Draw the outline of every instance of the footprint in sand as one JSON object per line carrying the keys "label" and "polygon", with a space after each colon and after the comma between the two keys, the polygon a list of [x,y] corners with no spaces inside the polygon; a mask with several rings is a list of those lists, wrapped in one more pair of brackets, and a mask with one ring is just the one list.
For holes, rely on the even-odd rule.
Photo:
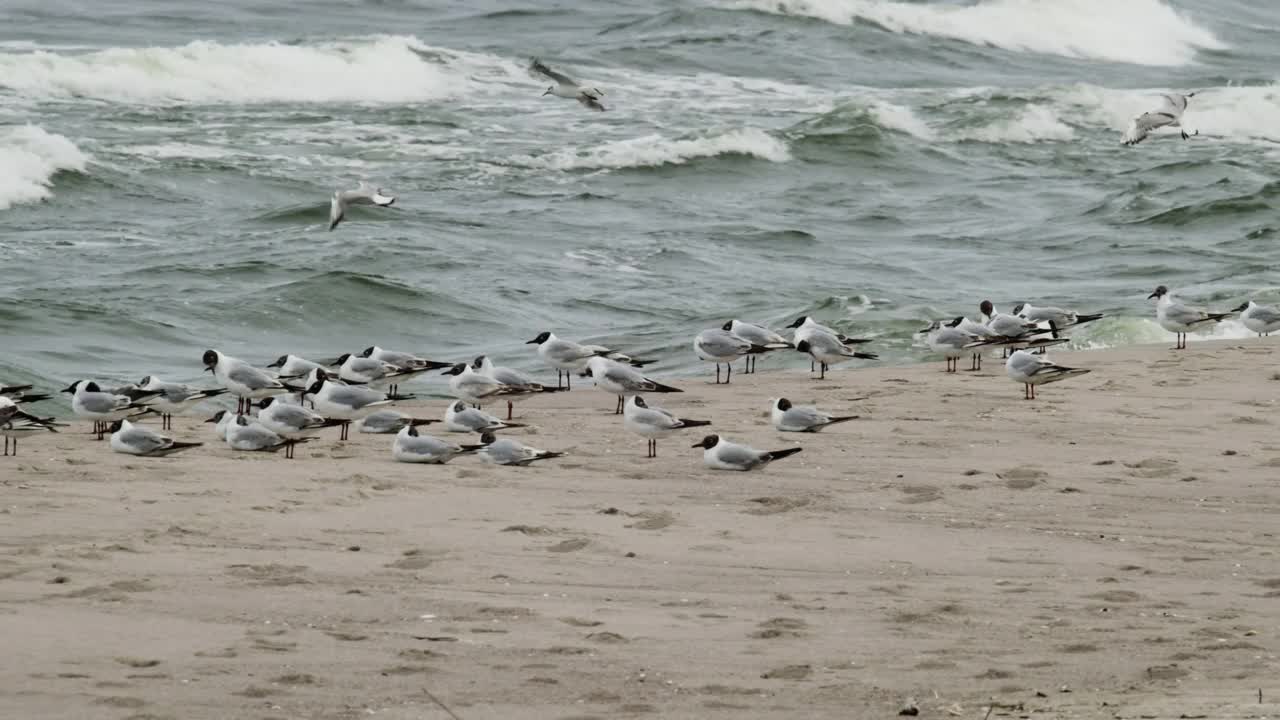
{"label": "footprint in sand", "polygon": [[1048,473],[1034,466],[1025,465],[1012,468],[996,475],[1004,482],[1005,486],[1010,489],[1020,490],[1029,489],[1046,481],[1048,477]]}
{"label": "footprint in sand", "polygon": [[129,657],[115,657],[115,661],[120,664],[139,669],[155,667],[162,663],[160,660],[135,658]]}
{"label": "footprint in sand", "polygon": [[750,633],[749,638],[758,639],[796,638],[805,636],[804,630],[808,627],[805,621],[793,618],[773,618],[759,624],[756,632]]}
{"label": "footprint in sand", "polygon": [[795,509],[806,506],[810,503],[809,499],[800,497],[792,498],[776,496],[752,498],[748,501],[757,505],[755,507],[745,510],[745,514],[760,515],[769,515],[788,512]]}
{"label": "footprint in sand", "polygon": [[803,680],[809,677],[812,673],[812,666],[805,664],[803,665],[790,665],[768,671],[762,674],[760,678],[767,679],[794,680]]}
{"label": "footprint in sand", "polygon": [[306,565],[259,564],[234,564],[227,566],[227,573],[233,577],[246,580],[253,586],[268,587],[281,587],[312,583],[301,575],[309,569]]}
{"label": "footprint in sand", "polygon": [[434,562],[434,558],[427,555],[423,550],[417,548],[408,550],[402,552],[402,557],[398,560],[394,562],[386,564],[385,567],[401,570],[418,570],[427,568]]}
{"label": "footprint in sand", "polygon": [[548,552],[565,553],[578,551],[587,547],[591,544],[590,540],[583,538],[569,539],[547,548]]}
{"label": "footprint in sand", "polygon": [[942,498],[943,494],[941,489],[935,486],[927,485],[906,485],[897,488],[903,493],[908,496],[898,501],[904,504],[918,504],[930,502],[938,500]]}
{"label": "footprint in sand", "polygon": [[1148,458],[1135,463],[1125,463],[1125,467],[1129,468],[1131,477],[1150,478],[1169,477],[1175,473],[1177,466],[1177,462],[1169,459],[1161,458]]}
{"label": "footprint in sand", "polygon": [[675,519],[673,514],[666,511],[660,512],[646,512],[638,513],[636,517],[644,518],[638,522],[623,526],[629,528],[643,530],[659,530],[668,527],[674,523]]}

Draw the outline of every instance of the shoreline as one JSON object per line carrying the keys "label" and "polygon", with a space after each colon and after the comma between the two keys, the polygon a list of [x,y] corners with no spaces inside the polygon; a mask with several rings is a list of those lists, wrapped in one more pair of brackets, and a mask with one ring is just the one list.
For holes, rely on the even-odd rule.
{"label": "shoreline", "polygon": [[[708,430],[765,450],[803,446],[805,451],[753,473],[710,471],[701,465],[701,428],[660,440],[657,459],[645,460],[644,439],[624,431],[610,395],[586,386],[517,403],[517,420],[532,424],[507,436],[570,456],[524,468],[493,467],[462,457],[445,466],[395,464],[389,435],[358,435],[338,444],[335,430],[298,449],[297,460],[233,452],[197,416],[176,418],[174,437],[207,445],[163,460],[116,455],[81,431],[24,441],[18,458],[0,458],[6,532],[0,563],[0,625],[14,661],[2,672],[8,715],[37,718],[113,710],[162,717],[446,717],[424,688],[462,717],[848,717],[850,707],[883,718],[914,697],[925,717],[994,717],[1040,712],[1066,718],[1276,714],[1270,688],[1280,647],[1274,618],[1280,566],[1273,552],[1280,442],[1274,438],[1276,340],[1199,341],[1183,352],[1162,345],[1049,354],[1095,372],[1044,387],[1031,402],[994,360],[978,373],[944,374],[941,363],[835,369],[820,383],[801,370],[763,371],[714,387],[706,376],[673,381],[686,392],[648,398],[678,414],[714,422]],[[767,398],[779,396],[860,418],[815,435],[776,432],[767,423]],[[421,418],[444,414],[438,401],[396,405]],[[453,440],[469,438],[430,426],[423,431]]]}

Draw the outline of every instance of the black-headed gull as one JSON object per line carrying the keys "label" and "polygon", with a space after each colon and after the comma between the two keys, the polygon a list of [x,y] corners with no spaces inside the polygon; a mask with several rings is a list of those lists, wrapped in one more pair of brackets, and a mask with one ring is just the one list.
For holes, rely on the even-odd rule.
{"label": "black-headed gull", "polygon": [[753,343],[728,331],[718,328],[702,330],[694,339],[693,347],[696,355],[701,360],[715,362],[717,376],[715,383],[720,384],[720,366],[723,362],[727,369],[725,383],[731,382],[732,362],[749,355],[767,352],[769,348]]}
{"label": "black-headed gull", "polygon": [[1245,327],[1263,337],[1280,329],[1280,310],[1273,306],[1262,306],[1251,300],[1236,308],[1232,311],[1241,313],[1240,318]]}
{"label": "black-headed gull", "polygon": [[695,420],[680,418],[660,407],[650,407],[640,395],[632,395],[627,398],[624,407],[624,428],[648,439],[647,458],[656,458],[656,443],[659,438],[683,429],[711,425],[710,421]]}
{"label": "black-headed gull", "polygon": [[[778,333],[761,325],[755,324],[733,319],[723,324],[722,329],[770,351],[793,348],[794,344],[788,341]],[[755,372],[757,355],[748,355],[747,360],[747,366],[744,370],[745,375]]]}
{"label": "black-headed gull", "polygon": [[491,433],[485,432],[481,438],[481,443],[485,446],[477,453],[483,462],[500,465],[525,466],[539,460],[550,459],[565,456],[566,452],[558,452],[546,451],[524,445],[517,441],[507,438],[498,439]]}
{"label": "black-headed gull", "polygon": [[382,189],[374,187],[362,181],[355,190],[336,191],[331,198],[328,230],[331,231],[344,220],[347,208],[352,205],[371,205],[381,207],[390,207],[396,200],[395,196],[384,195]]}
{"label": "black-headed gull", "polygon": [[748,471],[762,468],[772,462],[800,452],[803,448],[798,447],[775,451],[762,451],[743,445],[732,443],[715,434],[707,436],[700,442],[690,447],[704,449],[703,459],[706,466],[713,469],[741,471]]}
{"label": "black-headed gull", "polygon": [[135,425],[126,419],[115,421],[110,427],[110,447],[115,452],[139,456],[158,457],[200,446],[204,443],[194,442],[180,442],[144,427]]}
{"label": "black-headed gull", "polygon": [[1035,355],[1025,350],[1018,350],[1011,354],[1006,363],[1006,373],[1012,380],[1024,384],[1024,399],[1035,399],[1036,395],[1035,389],[1036,385],[1056,382],[1089,373],[1091,369],[1083,369],[1060,366],[1039,355]]}
{"label": "black-headed gull", "polygon": [[402,428],[395,437],[392,447],[392,456],[397,462],[410,463],[443,464],[459,455],[484,450],[485,444],[460,445],[426,435],[421,435],[416,428],[410,425]]}
{"label": "black-headed gull", "polygon": [[775,429],[784,432],[801,432],[816,433],[834,424],[859,419],[860,415],[834,416],[820,411],[815,407],[794,405],[791,401],[785,398],[778,398],[771,403],[771,421]]}
{"label": "black-headed gull", "polygon": [[[1162,106],[1158,110],[1145,112],[1132,120],[1122,139],[1122,144],[1131,146],[1140,143],[1155,130],[1164,127],[1176,127],[1180,129],[1182,139],[1186,140],[1191,137],[1181,126],[1182,116],[1186,109],[1190,98],[1194,97],[1196,92],[1185,94],[1162,94]],[[1193,134],[1199,135],[1198,130]]]}
{"label": "black-headed gull", "polygon": [[1185,349],[1187,334],[1230,317],[1231,313],[1212,313],[1202,309],[1188,306],[1175,299],[1164,285],[1160,285],[1147,297],[1157,299],[1156,308],[1156,318],[1161,327],[1177,335],[1175,349]]}
{"label": "black-headed gull", "polygon": [[812,332],[807,334],[805,338],[797,342],[795,349],[800,352],[808,354],[813,360],[819,364],[820,372],[820,379],[824,379],[828,366],[852,359],[878,359],[878,355],[871,353],[865,353],[853,350],[838,340],[837,336],[823,332]]}
{"label": "black-headed gull", "polygon": [[617,396],[616,414],[623,414],[624,397],[650,392],[657,393],[682,393],[683,390],[657,382],[644,376],[635,369],[604,357],[593,357],[588,362],[583,374],[592,378],[596,386],[603,391]]}
{"label": "black-headed gull", "polygon": [[598,111],[607,110],[600,101],[604,94],[599,89],[592,87],[583,87],[577,82],[565,75],[549,68],[539,60],[533,59],[531,66],[531,70],[555,82],[542,95],[552,95],[558,97],[576,100],[587,108]]}

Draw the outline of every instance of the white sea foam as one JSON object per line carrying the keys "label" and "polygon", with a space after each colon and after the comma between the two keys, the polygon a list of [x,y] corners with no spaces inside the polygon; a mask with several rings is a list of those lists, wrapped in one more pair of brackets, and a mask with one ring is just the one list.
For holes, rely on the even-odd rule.
{"label": "white sea foam", "polygon": [[791,156],[786,143],[758,129],[748,128],[705,137],[686,139],[672,139],[654,135],[606,143],[585,149],[567,149],[541,156],[516,158],[514,164],[548,168],[555,170],[604,170],[682,164],[697,158],[725,155],[746,155],[777,163],[788,161]]}
{"label": "white sea foam", "polygon": [[89,158],[68,139],[60,135],[49,133],[37,126],[28,125],[0,130],[0,211],[18,204],[37,202],[51,197],[52,178],[60,170],[84,171]]}
{"label": "white sea foam", "polygon": [[1074,136],[1074,130],[1060,120],[1057,113],[1050,108],[1040,105],[1033,105],[1025,108],[1014,118],[997,122],[960,133],[955,139],[992,143],[1030,143],[1046,141],[1060,141],[1071,140]]}
{"label": "white sea foam", "polygon": [[[24,96],[44,98],[85,97],[108,101],[154,104],[182,103],[331,102],[415,102],[451,97],[468,89],[473,79],[469,70],[479,56],[433,50],[407,36],[386,36],[368,39],[307,45],[269,43],[233,44],[199,41],[178,47],[116,48],[84,53],[56,51],[0,52],[0,86]],[[511,70],[490,62],[489,70],[505,75]]]}
{"label": "white sea foam", "polygon": [[885,101],[876,101],[870,106],[870,111],[877,124],[886,129],[902,132],[922,140],[931,141],[937,139],[937,133],[910,108]]}
{"label": "white sea foam", "polygon": [[1227,47],[1210,32],[1161,0],[985,0],[969,5],[911,3],[887,0],[727,0],[728,7],[752,9],[776,14],[811,17],[839,24],[851,24],[857,20],[874,23],[892,32],[928,35],[1019,51],[1160,66],[1175,66],[1191,63],[1198,49],[1222,49]]}
{"label": "white sea foam", "polygon": [[[1150,317],[1116,316],[1086,325],[1073,333],[1070,347],[1074,349],[1105,349],[1145,344],[1175,343],[1176,335],[1165,330],[1154,320],[1154,308]],[[1190,342],[1227,339],[1247,339],[1257,336],[1234,317],[1187,335]]]}
{"label": "white sea foam", "polygon": [[[1201,135],[1239,140],[1261,139],[1280,142],[1280,86],[1197,88],[1200,92],[1190,101],[1182,122],[1188,132],[1199,131]],[[1136,115],[1161,107],[1161,92],[1178,92],[1178,89],[1119,90],[1081,84],[1060,93],[1057,99],[1069,112],[1091,122],[1122,132]],[[1176,136],[1178,130],[1164,131]]]}

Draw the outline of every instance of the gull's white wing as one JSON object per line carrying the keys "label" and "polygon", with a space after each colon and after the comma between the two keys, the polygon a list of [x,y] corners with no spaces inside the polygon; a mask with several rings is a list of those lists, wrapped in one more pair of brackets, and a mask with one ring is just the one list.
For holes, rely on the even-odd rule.
{"label": "gull's white wing", "polygon": [[561,85],[576,87],[577,83],[569,77],[551,69],[540,61],[535,59],[532,63],[531,70],[544,76],[552,80]]}
{"label": "gull's white wing", "polygon": [[1153,131],[1159,128],[1171,125],[1177,121],[1177,117],[1172,113],[1161,111],[1144,113],[1133,120],[1122,138],[1122,143],[1128,145],[1134,145],[1142,141]]}

